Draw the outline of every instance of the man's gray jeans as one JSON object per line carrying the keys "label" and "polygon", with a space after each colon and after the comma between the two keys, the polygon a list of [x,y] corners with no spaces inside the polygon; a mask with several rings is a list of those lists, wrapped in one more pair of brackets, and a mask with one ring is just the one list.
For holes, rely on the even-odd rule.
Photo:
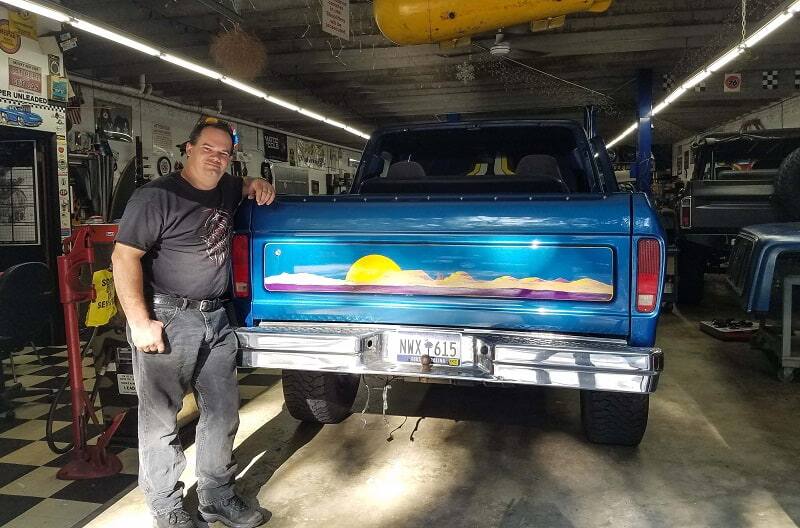
{"label": "man's gray jeans", "polygon": [[236,374],[236,357],[237,341],[223,307],[211,312],[170,307],[160,307],[155,310],[155,317],[163,323],[166,349],[164,353],[145,353],[133,347],[129,326],[126,333],[133,353],[133,365],[138,401],[139,483],[153,515],[162,515],[180,507],[182,503],[183,485],[179,478],[185,467],[186,461],[177,435],[178,431],[176,418],[189,387],[193,388],[200,412],[195,434],[197,486],[199,502],[206,505],[231,497],[234,493],[233,484],[236,472],[236,464],[232,457],[233,440],[239,424],[239,392]]}

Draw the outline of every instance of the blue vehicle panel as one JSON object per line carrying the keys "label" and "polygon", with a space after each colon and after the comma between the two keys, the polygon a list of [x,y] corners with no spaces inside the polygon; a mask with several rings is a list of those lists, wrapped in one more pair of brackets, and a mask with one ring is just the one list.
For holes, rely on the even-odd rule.
{"label": "blue vehicle panel", "polygon": [[[321,197],[280,199],[267,214],[254,214],[249,204],[238,213],[241,226],[250,222],[252,302],[238,302],[247,327],[262,321],[297,321],[302,320],[410,324],[545,331],[625,337],[630,334],[630,265],[631,255],[630,194],[622,193],[605,197],[587,197],[565,200],[508,200],[498,204],[491,198],[464,200],[442,197],[397,203],[392,200]],[[444,280],[461,271],[480,281],[537,279],[559,282],[567,292],[564,296],[548,288],[529,294],[522,288],[502,288],[487,295],[484,287],[446,293],[434,290],[407,292],[370,291],[356,295],[319,283],[344,279],[359,258],[370,255],[388,256],[402,270],[412,269]],[[282,274],[305,274],[292,282],[307,282],[314,274],[317,284],[288,284],[277,279]],[[592,280],[588,297],[580,298],[579,287],[567,283]],[[647,226],[658,226],[641,218],[643,235],[654,235]],[[564,215],[565,208],[578,214]],[[645,325],[655,317],[644,318]]]}
{"label": "blue vehicle panel", "polygon": [[764,224],[751,226],[743,229],[738,236],[732,255],[729,276],[735,290],[740,294],[745,310],[749,312],[768,312],[773,301],[772,296],[776,279],[775,275],[778,261],[784,254],[800,254],[800,222],[793,223]]}

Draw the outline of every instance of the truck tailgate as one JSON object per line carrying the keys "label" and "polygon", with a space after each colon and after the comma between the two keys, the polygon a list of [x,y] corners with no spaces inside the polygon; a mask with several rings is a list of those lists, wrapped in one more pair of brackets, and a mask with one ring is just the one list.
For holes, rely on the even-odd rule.
{"label": "truck tailgate", "polygon": [[247,327],[266,321],[301,321],[412,325],[537,331],[626,337],[630,330],[631,195],[621,194],[608,197],[593,196],[540,200],[525,198],[368,198],[354,197],[282,198],[271,207],[248,210],[239,217],[249,219],[252,303],[241,303]]}

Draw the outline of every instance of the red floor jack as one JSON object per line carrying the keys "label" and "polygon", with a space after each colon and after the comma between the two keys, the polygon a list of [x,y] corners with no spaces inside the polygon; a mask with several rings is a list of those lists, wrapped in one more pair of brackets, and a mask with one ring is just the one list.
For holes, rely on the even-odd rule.
{"label": "red floor jack", "polygon": [[64,255],[58,257],[58,267],[60,299],[63,306],[68,350],[69,379],[71,394],[73,447],[71,451],[71,460],[57,472],[57,479],[68,480],[91,479],[115,475],[121,471],[122,464],[118,457],[105,449],[125,416],[124,411],[116,416],[106,430],[98,437],[96,445],[87,445],[87,417],[99,425],[93,404],[84,388],[77,304],[94,300],[95,294],[93,286],[83,284],[80,279],[81,271],[88,269],[91,273],[91,266],[95,261],[94,244],[113,244],[117,229],[117,225],[87,225],[75,229],[72,236],[64,240]]}

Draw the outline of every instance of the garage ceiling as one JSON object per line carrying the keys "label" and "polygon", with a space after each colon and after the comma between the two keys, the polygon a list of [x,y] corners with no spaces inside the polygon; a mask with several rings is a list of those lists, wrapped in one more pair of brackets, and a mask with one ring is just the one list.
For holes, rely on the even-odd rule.
{"label": "garage ceiling", "polygon": [[[600,127],[606,137],[614,136],[635,119],[636,70],[650,67],[654,73],[654,97],[661,99],[662,75],[670,74],[678,81],[741,38],[741,0],[616,0],[607,13],[569,16],[564,28],[534,35],[521,28],[506,29],[513,50],[506,60],[492,57],[485,48],[493,42],[492,33],[475,38],[472,46],[445,52],[435,45],[398,47],[381,35],[372,16],[372,2],[351,0],[351,41],[342,41],[321,31],[319,1],[312,0],[62,0],[64,6],[210,66],[209,44],[216,33],[234,28],[235,24],[259,37],[267,48],[267,68],[254,83],[275,95],[367,131],[386,124],[443,119],[446,113],[459,113],[464,118],[540,116],[580,117],[580,106],[589,103],[601,106]],[[225,113],[345,145],[361,147],[360,138],[264,102],[161,61],[80,32],[80,47],[67,53],[66,63],[68,71],[100,80],[137,86],[143,72],[154,93],[186,103],[214,108],[220,98]],[[796,17],[729,70],[744,74],[741,94],[723,94],[721,73],[709,78],[705,92],[692,92],[657,117],[656,140],[667,144],[800,92],[795,89],[795,70],[800,70],[800,17]],[[783,2],[779,0],[748,0],[748,23],[753,26]],[[763,70],[780,70],[779,89],[767,90],[760,87]]]}

